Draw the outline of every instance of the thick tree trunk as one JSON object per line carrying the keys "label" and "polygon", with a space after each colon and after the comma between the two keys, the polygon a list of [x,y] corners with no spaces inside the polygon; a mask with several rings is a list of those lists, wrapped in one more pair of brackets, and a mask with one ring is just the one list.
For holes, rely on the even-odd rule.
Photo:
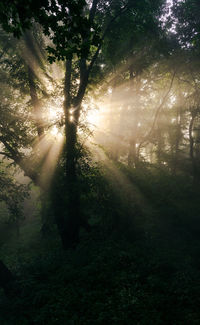
{"label": "thick tree trunk", "polygon": [[66,190],[67,202],[66,209],[66,215],[64,225],[64,236],[63,240],[64,248],[73,247],[79,240],[79,232],[81,223],[80,200],[80,193],[77,179],[76,166],[76,153],[77,131],[77,126],[76,121],[71,121],[69,120],[66,126],[66,185],[65,183]]}
{"label": "thick tree trunk", "polygon": [[77,131],[82,102],[88,82],[89,70],[87,67],[86,60],[84,57],[80,59],[79,69],[80,81],[79,88],[76,95],[72,96],[71,82],[72,66],[72,58],[67,58],[66,63],[64,95],[65,98],[64,103],[65,124],[66,146],[66,151],[65,162],[66,166],[65,171],[65,185],[64,192],[61,199],[62,203],[62,207],[56,217],[56,221],[63,245],[64,249],[70,248],[76,245],[79,240],[79,232],[81,224],[80,199],[80,193],[77,179],[76,166],[77,154],[76,156]]}
{"label": "thick tree trunk", "polygon": [[79,240],[79,232],[81,224],[80,203],[80,195],[79,188],[77,180],[76,165],[76,152],[77,134],[77,130],[80,112],[81,103],[84,93],[87,81],[82,77],[79,90],[75,99],[72,107],[72,99],[70,94],[71,88],[71,65],[72,61],[69,59],[66,63],[65,86],[65,100],[64,104],[65,122],[66,147],[64,185],[64,193],[60,194],[60,199],[61,203],[57,210],[56,215],[56,221],[61,238],[64,249],[72,248],[76,245]]}

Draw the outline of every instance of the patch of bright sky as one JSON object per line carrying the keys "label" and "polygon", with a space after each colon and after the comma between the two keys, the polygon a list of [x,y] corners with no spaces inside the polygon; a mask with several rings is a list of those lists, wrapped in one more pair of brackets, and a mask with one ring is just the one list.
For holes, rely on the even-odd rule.
{"label": "patch of bright sky", "polygon": [[[167,0],[166,3],[165,7],[165,11],[163,15],[161,15],[160,20],[161,23],[164,28],[166,25],[166,24],[172,15],[172,12],[173,0]],[[171,32],[176,33],[175,28],[175,24],[172,24],[171,28],[170,29]]]}
{"label": "patch of bright sky", "polygon": [[[165,11],[165,13],[160,17],[160,21],[163,27],[166,27],[166,23],[168,22],[171,17],[172,19],[172,9],[174,2],[177,3],[183,2],[186,0],[166,0]],[[175,34],[176,34],[176,25],[177,21],[173,16],[173,21],[171,21],[171,28],[170,26],[169,31]]]}

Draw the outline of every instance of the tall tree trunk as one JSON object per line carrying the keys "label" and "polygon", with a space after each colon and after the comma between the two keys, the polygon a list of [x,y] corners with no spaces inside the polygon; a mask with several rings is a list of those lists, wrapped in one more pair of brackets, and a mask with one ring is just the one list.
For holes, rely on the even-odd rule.
{"label": "tall tree trunk", "polygon": [[[60,196],[61,203],[57,210],[56,215],[56,221],[61,238],[64,249],[70,248],[76,245],[79,239],[79,232],[81,224],[80,201],[80,195],[78,183],[77,179],[76,164],[77,157],[76,153],[77,135],[77,131],[82,99],[83,98],[87,82],[83,77],[83,66],[80,67],[81,73],[82,73],[81,78],[79,90],[76,97],[72,104],[71,91],[71,70],[72,60],[68,59],[66,62],[65,87],[64,91],[65,99],[64,104],[65,124],[66,146],[65,167],[65,171],[64,192]],[[84,64],[82,61],[80,64]]]}
{"label": "tall tree trunk", "polygon": [[[137,72],[135,78],[134,75],[134,71],[133,66],[132,64],[129,68],[130,88],[130,95],[131,101],[130,103],[134,112],[134,119],[133,121],[131,134],[129,142],[128,162],[128,165],[136,167],[138,163],[138,153],[136,143],[138,136],[138,113],[139,99],[140,85],[140,81],[137,77]],[[134,98],[134,105],[132,102],[132,98]],[[134,87],[134,78],[135,80],[135,90]]]}
{"label": "tall tree trunk", "polygon": [[38,99],[35,82],[35,78],[34,73],[31,67],[28,67],[28,78],[30,93],[31,98],[32,108],[34,119],[35,124],[37,129],[38,137],[40,137],[43,135],[44,131],[44,129],[41,115],[40,100]]}
{"label": "tall tree trunk", "polygon": [[196,112],[193,112],[192,115],[189,125],[189,138],[190,150],[189,152],[192,165],[192,171],[194,182],[196,182],[197,178],[197,169],[196,162],[194,154],[194,142],[193,131],[193,127],[196,116]]}
{"label": "tall tree trunk", "polygon": [[164,142],[163,133],[159,126],[157,132],[157,161],[159,166],[161,166],[163,162],[163,153],[165,145]]}
{"label": "tall tree trunk", "polygon": [[[181,110],[182,104],[182,99],[180,98],[180,103],[178,107],[177,106],[176,117],[176,123],[175,140],[174,153],[172,153],[174,160],[173,158],[172,174],[176,176],[178,164],[179,158],[179,149],[181,141],[182,135],[182,127],[181,129],[182,121],[182,108]],[[180,95],[178,96],[180,97]]]}
{"label": "tall tree trunk", "polygon": [[136,142],[134,138],[132,138],[129,143],[129,147],[128,160],[128,166],[132,166],[137,167],[138,159],[136,144]]}
{"label": "tall tree trunk", "polygon": [[63,240],[64,248],[71,247],[77,243],[79,239],[79,233],[81,221],[80,202],[80,194],[77,177],[76,166],[76,161],[77,157],[76,153],[77,133],[77,125],[78,121],[75,116],[71,122],[70,118],[66,123],[66,184],[65,184],[67,200],[66,203],[67,203],[66,207],[64,227],[64,236]]}

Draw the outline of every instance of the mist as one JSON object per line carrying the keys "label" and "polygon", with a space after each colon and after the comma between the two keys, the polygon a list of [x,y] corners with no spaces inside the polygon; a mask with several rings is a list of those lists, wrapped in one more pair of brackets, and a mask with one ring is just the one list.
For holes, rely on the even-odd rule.
{"label": "mist", "polygon": [[98,0],[88,1],[76,0],[68,2],[62,1],[2,1],[0,5],[0,255],[0,321],[1,325],[58,324],[111,324],[115,325],[200,324],[199,299],[200,208],[198,191],[200,183],[200,64],[198,1],[166,1],[162,0],[144,1],[110,1]]}

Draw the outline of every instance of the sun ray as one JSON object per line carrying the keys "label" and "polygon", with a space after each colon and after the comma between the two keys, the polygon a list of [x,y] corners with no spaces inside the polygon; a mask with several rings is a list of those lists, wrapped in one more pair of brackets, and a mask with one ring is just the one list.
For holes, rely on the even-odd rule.
{"label": "sun ray", "polygon": [[59,137],[59,138],[52,141],[52,144],[44,161],[43,165],[41,169],[41,173],[40,180],[44,187],[47,188],[49,187],[55,170],[56,166],[62,151],[64,142],[64,137]]}

